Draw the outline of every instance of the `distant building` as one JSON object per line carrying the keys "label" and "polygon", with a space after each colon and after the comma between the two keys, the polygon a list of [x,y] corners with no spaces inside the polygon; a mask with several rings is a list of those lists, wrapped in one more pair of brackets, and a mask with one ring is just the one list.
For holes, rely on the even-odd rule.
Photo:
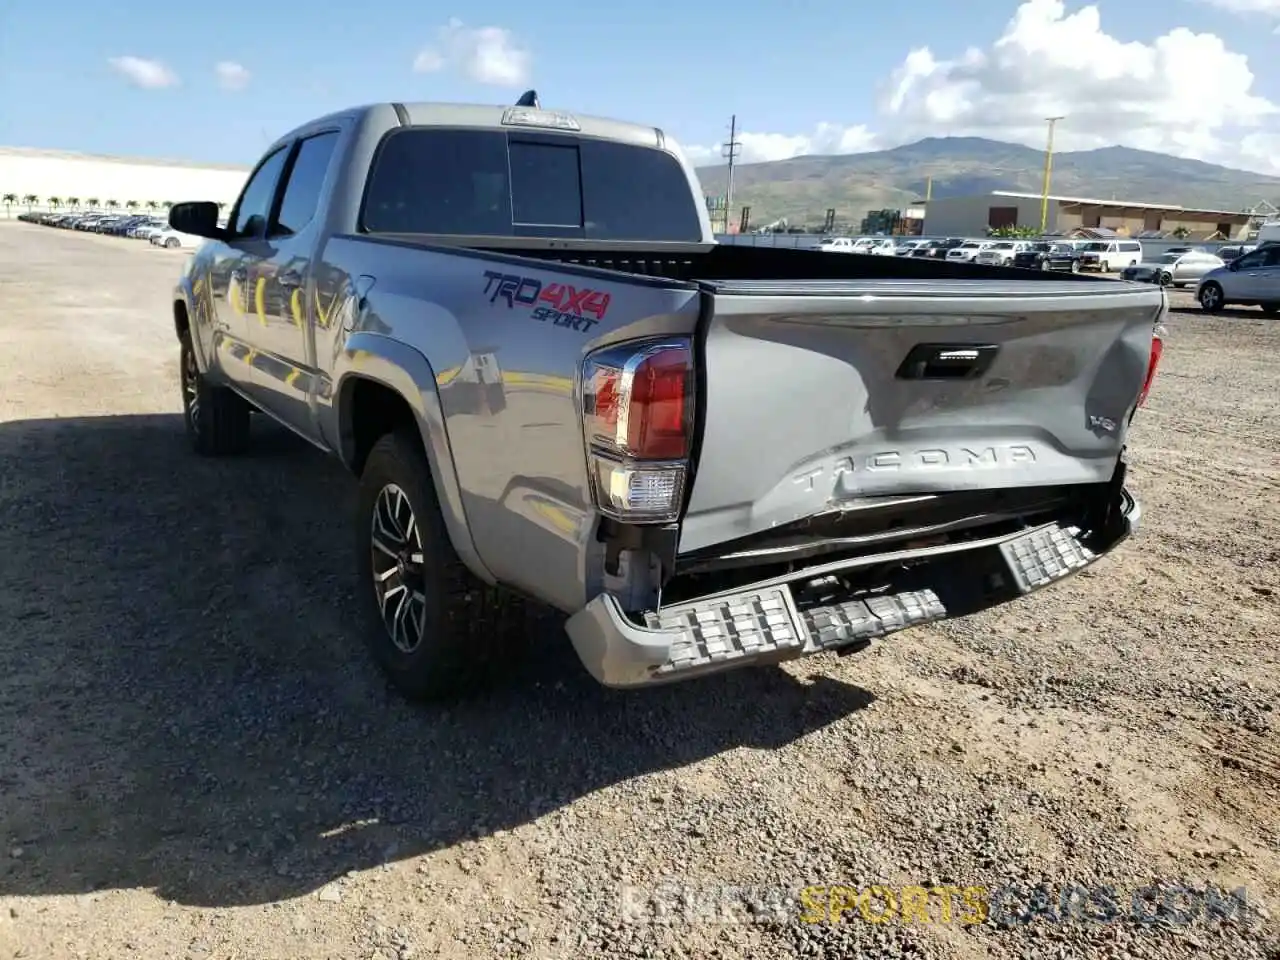
{"label": "distant building", "polygon": [[[1049,195],[1046,229],[1048,233],[1065,234],[1081,228],[1110,230],[1121,236],[1137,237],[1143,234],[1171,234],[1183,227],[1193,239],[1243,239],[1249,229],[1249,212],[1198,209],[1169,204]],[[990,228],[1021,226],[1040,229],[1042,196],[1035,194],[993,190],[987,194],[931,199],[926,205],[923,232],[926,236],[984,236]]]}
{"label": "distant building", "polygon": [[920,235],[924,218],[924,210],[920,205],[905,209],[886,209],[869,211],[866,217],[861,222],[858,232],[864,235]]}
{"label": "distant building", "polygon": [[110,200],[122,207],[131,201],[139,205],[190,200],[205,200],[229,204],[235,201],[249,173],[248,167],[108,156],[26,148],[0,147],[0,195],[15,195],[18,201],[7,205],[24,211],[29,204],[23,199],[30,195],[38,199],[30,206],[39,210],[49,209],[49,198],[58,198],[64,206],[69,198],[77,198],[82,208],[89,199],[97,199],[100,207]]}

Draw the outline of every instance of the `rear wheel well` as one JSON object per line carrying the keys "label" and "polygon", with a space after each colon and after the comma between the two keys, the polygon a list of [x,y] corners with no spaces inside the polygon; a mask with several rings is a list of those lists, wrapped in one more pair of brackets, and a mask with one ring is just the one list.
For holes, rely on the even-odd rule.
{"label": "rear wheel well", "polygon": [[173,308],[175,331],[178,338],[181,339],[183,335],[189,332],[189,318],[185,304],[180,300],[174,302]]}
{"label": "rear wheel well", "polygon": [[361,474],[369,454],[380,438],[401,428],[410,427],[411,436],[419,436],[417,420],[408,402],[396,391],[380,383],[362,378],[355,378],[344,386],[341,401],[342,434],[344,459],[349,467],[357,476]]}

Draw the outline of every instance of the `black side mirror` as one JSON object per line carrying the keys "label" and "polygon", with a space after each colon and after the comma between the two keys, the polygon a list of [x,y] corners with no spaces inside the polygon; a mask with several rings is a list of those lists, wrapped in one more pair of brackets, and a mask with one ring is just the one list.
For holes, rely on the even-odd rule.
{"label": "black side mirror", "polygon": [[173,204],[169,212],[169,225],[176,231],[210,239],[223,239],[224,232],[218,225],[219,206],[214,202],[197,201]]}

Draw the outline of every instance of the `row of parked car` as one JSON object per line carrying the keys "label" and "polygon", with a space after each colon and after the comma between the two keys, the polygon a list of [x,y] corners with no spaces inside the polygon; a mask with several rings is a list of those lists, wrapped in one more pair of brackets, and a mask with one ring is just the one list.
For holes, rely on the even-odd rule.
{"label": "row of parked car", "polygon": [[173,230],[169,225],[166,218],[152,214],[128,214],[89,212],[58,213],[38,212],[21,214],[18,219],[42,225],[149,241],[153,245],[171,249],[197,246],[203,242],[201,238]]}
{"label": "row of parked car", "polygon": [[1224,246],[1212,251],[1196,246],[1173,247],[1148,260],[1138,239],[1086,240],[1051,239],[1025,240],[953,238],[921,240],[898,237],[827,237],[815,245],[814,249],[835,252],[944,259],[948,261],[1076,273],[1084,271],[1117,272],[1122,280],[1153,283],[1172,288],[1195,286],[1197,300],[1206,311],[1216,312],[1230,305],[1258,306],[1271,315],[1280,311],[1280,242],[1267,240],[1257,245],[1244,244]]}

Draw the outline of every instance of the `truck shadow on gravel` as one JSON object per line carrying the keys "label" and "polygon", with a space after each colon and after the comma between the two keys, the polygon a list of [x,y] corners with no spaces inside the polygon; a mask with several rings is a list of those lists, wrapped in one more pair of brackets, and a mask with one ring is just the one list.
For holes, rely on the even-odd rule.
{"label": "truck shadow on gravel", "polygon": [[[344,874],[519,826],[594,791],[741,746],[775,749],[871,703],[868,692],[833,680],[800,683],[781,670],[750,670],[630,695],[599,688],[578,664],[555,618],[533,623],[527,648],[485,696],[444,708],[411,706],[389,690],[365,654],[350,611],[353,595],[347,514],[356,486],[341,468],[284,431],[259,425],[252,455],[222,462],[190,455],[177,414],[0,423],[0,624],[0,895],[60,894],[142,886],[180,903],[211,906],[262,903],[304,894]],[[626,788],[620,803],[642,802],[667,788],[660,781],[650,789]]]}

